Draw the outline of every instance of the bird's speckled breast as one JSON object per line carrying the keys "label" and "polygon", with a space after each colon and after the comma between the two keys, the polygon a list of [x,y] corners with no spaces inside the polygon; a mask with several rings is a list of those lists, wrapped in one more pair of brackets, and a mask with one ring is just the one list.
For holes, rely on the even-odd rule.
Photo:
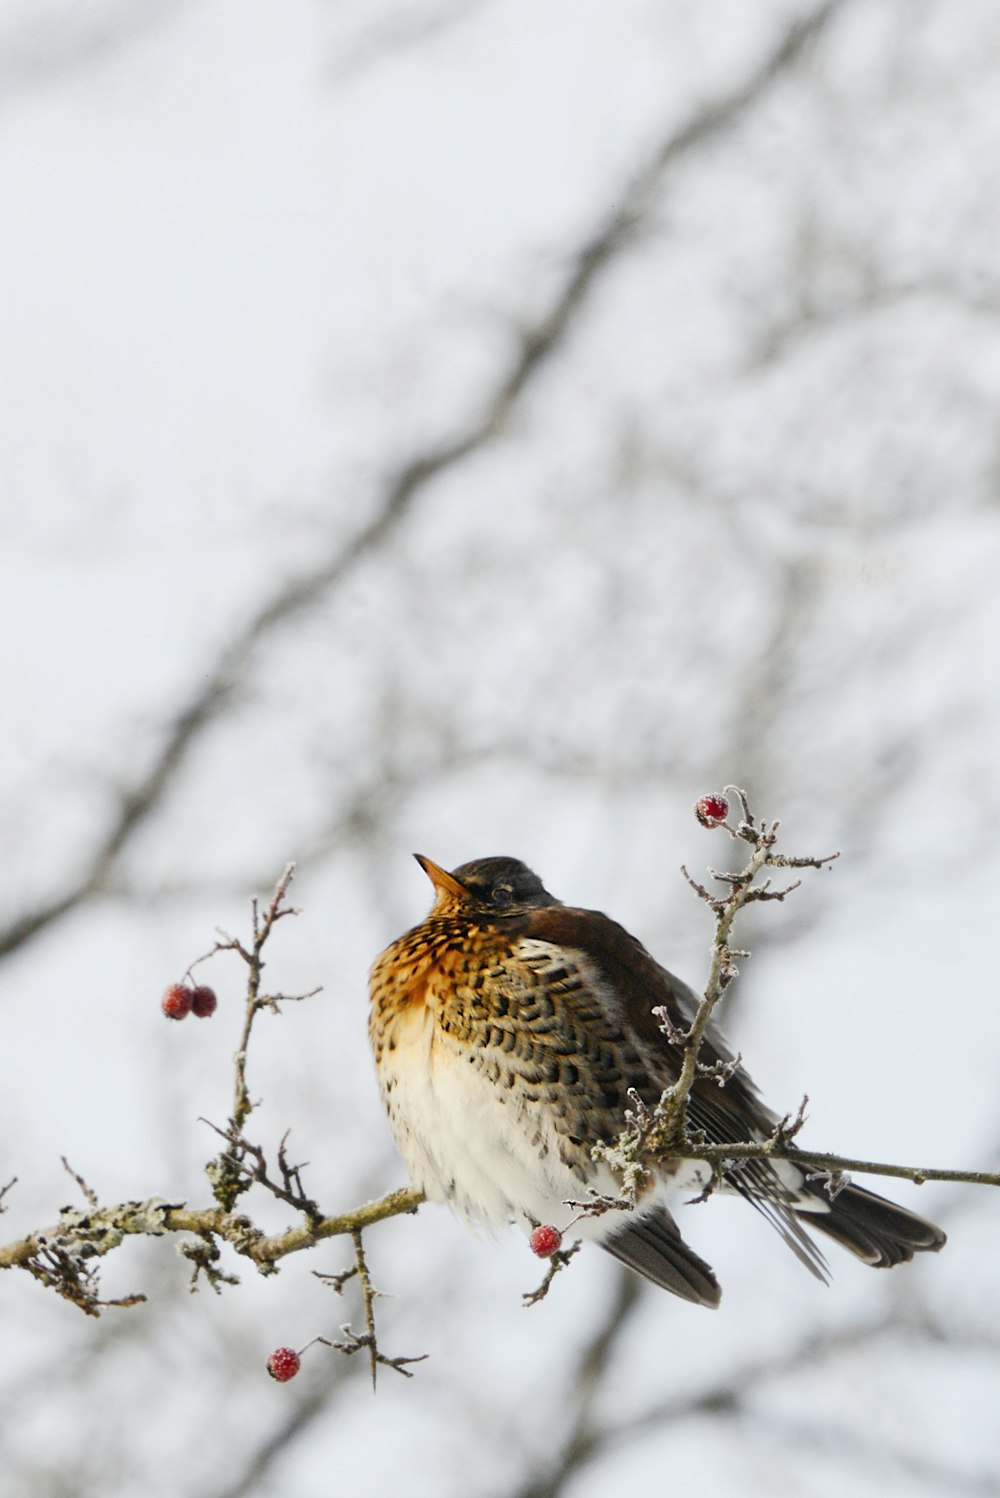
{"label": "bird's speckled breast", "polygon": [[428,1015],[459,1040],[471,1040],[477,1012],[481,1020],[488,1009],[482,993],[490,975],[502,967],[504,941],[498,928],[453,918],[426,921],[391,944],[374,962],[370,980],[371,1006],[369,1029],[377,1068],[384,1064],[387,1052],[395,1051],[411,1030],[422,1030]]}
{"label": "bird's speckled breast", "polygon": [[552,969],[554,948],[517,937],[511,930],[446,918],[433,919],[396,941],[378,958],[372,970],[370,1032],[380,1087],[395,1139],[415,1183],[432,1198],[446,1199],[467,1216],[495,1222],[541,1215],[575,1192],[594,1171],[584,1139],[590,1102],[574,1058],[568,1014],[545,977]]}

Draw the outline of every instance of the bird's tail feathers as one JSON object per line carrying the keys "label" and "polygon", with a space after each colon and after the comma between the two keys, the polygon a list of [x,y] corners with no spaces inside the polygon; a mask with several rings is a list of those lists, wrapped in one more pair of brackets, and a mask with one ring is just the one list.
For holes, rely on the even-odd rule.
{"label": "bird's tail feathers", "polygon": [[810,1228],[823,1232],[864,1262],[874,1267],[890,1267],[912,1260],[916,1252],[940,1250],[946,1241],[946,1234],[934,1224],[913,1212],[859,1186],[848,1184],[829,1201],[829,1210],[800,1211],[798,1215]]}

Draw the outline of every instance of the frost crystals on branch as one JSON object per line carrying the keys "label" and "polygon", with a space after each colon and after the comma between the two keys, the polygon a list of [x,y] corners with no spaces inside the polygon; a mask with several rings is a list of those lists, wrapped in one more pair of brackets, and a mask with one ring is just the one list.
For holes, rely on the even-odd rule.
{"label": "frost crystals on branch", "polygon": [[318,1335],[314,1341],[349,1356],[362,1350],[368,1350],[373,1391],[377,1385],[377,1370],[380,1365],[391,1368],[408,1378],[414,1376],[407,1365],[424,1361],[428,1355],[388,1357],[380,1350],[377,1339],[374,1311],[374,1300],[383,1293],[373,1287],[364,1250],[361,1230],[356,1230],[351,1233],[354,1246],[355,1262],[351,1268],[339,1274],[332,1275],[314,1271],[317,1278],[341,1294],[346,1283],[357,1276],[361,1291],[366,1330],[361,1336],[352,1330],[349,1323],[342,1326],[343,1339],[335,1342]]}
{"label": "frost crystals on branch", "polygon": [[750,954],[729,945],[736,914],[752,902],[783,901],[802,882],[798,880],[774,890],[764,870],[819,869],[830,865],[840,853],[819,857],[786,855],[776,850],[779,822],[755,821],[743,789],[726,786],[738,799],[740,814],[734,825],[728,820],[729,806],[724,796],[702,797],[695,812],[704,827],[722,827],[733,840],[747,844],[751,852],[743,870],[734,874],[709,869],[710,879],[726,887],[725,893],[713,893],[682,868],[686,880],[714,915],[716,925],[709,978],[691,1024],[684,1029],[663,1007],[654,1011],[668,1042],[682,1053],[678,1080],[663,1093],[654,1109],[647,1108],[636,1093],[629,1093],[634,1107],[626,1114],[626,1127],[613,1143],[595,1145],[595,1157],[605,1160],[622,1179],[622,1196],[572,1204],[595,1215],[611,1209],[634,1205],[640,1188],[650,1176],[648,1161],[685,1159],[706,1163],[711,1175],[697,1200],[702,1201],[740,1160],[794,1158],[797,1165],[813,1168],[832,1198],[845,1185],[848,1171],[907,1179],[918,1184],[931,1180],[1000,1186],[1000,1173],[917,1167],[862,1160],[803,1149],[792,1143],[804,1123],[805,1098],[796,1112],[785,1116],[766,1139],[713,1145],[688,1125],[688,1103],[695,1082],[710,1079],[724,1088],[742,1058],[706,1065],[698,1057],[713,1012],[738,971],[737,960]]}
{"label": "frost crystals on branch", "polygon": [[[383,1219],[416,1209],[423,1197],[413,1189],[403,1189],[339,1215],[325,1215],[306,1190],[302,1174],[306,1166],[288,1160],[286,1129],[271,1165],[263,1147],[246,1136],[245,1128],[256,1107],[246,1080],[249,1043],[260,1011],[280,1012],[282,1004],[313,996],[267,992],[263,985],[264,949],[280,919],[296,913],[286,901],[295,866],[287,866],[263,912],[254,899],[249,943],[222,932],[214,947],[187,970],[183,992],[199,993],[191,972],[202,962],[222,952],[235,952],[246,965],[247,985],[241,1032],[235,1056],[232,1110],[225,1126],[209,1125],[225,1142],[225,1149],[205,1166],[215,1202],[196,1208],[157,1197],[103,1207],[83,1177],[64,1164],[85,1198],[86,1209],[64,1207],[56,1224],[0,1248],[0,1268],[20,1267],[87,1313],[96,1316],[104,1305],[131,1306],[145,1297],[101,1300],[96,1273],[101,1260],[128,1236],[161,1236],[167,1233],[183,1233],[181,1252],[193,1266],[192,1289],[203,1276],[217,1292],[238,1278],[219,1267],[224,1244],[249,1261],[264,1275],[275,1273],[279,1259],[337,1235],[352,1234],[361,1265],[361,1230]],[[236,1204],[252,1187],[260,1187],[297,1212],[299,1222],[270,1237]],[[374,1358],[393,1367],[412,1360],[383,1359],[374,1342],[373,1291],[366,1271],[358,1268],[368,1330],[357,1346],[371,1346]],[[0,1188],[0,1213],[6,1208],[4,1198],[15,1183]]]}

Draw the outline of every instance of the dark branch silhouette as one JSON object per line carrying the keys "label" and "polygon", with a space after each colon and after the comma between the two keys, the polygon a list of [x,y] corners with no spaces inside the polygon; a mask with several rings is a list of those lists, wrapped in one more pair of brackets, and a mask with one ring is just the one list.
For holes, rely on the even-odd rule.
{"label": "dark branch silhouette", "polygon": [[223,711],[260,641],[322,600],[395,530],[418,496],[436,479],[488,444],[503,430],[510,414],[545,363],[563,346],[579,313],[646,213],[653,194],[669,169],[731,128],[785,76],[847,1],[827,0],[808,16],[794,21],[775,47],[743,83],[696,111],[686,123],[671,129],[638,172],[608,190],[606,200],[616,205],[602,216],[571,257],[546,309],[524,330],[511,362],[480,402],[481,412],[464,430],[409,460],[389,476],[372,517],[326,561],[289,581],[245,623],[213,663],[199,674],[199,689],[176,714],[153,761],[131,787],[123,792],[114,821],[85,863],[82,873],[65,889],[11,920],[0,932],[0,958],[19,949],[91,897],[107,889],[120,856],[142,824],[158,809],[174,778],[202,733]]}

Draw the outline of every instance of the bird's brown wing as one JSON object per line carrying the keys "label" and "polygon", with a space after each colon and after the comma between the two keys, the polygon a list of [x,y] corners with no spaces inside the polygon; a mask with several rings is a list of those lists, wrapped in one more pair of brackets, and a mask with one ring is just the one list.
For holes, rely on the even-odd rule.
{"label": "bird's brown wing", "polygon": [[[633,1086],[650,1108],[679,1075],[680,1051],[668,1041],[652,1011],[663,1006],[677,1027],[689,1025],[698,1003],[692,990],[659,965],[635,937],[603,913],[556,905],[536,910],[524,918],[523,931],[527,938],[553,944],[570,961],[576,952],[578,971],[601,987],[601,1005],[613,1044],[622,1058],[620,1112],[628,1106],[625,1089]],[[697,1078],[689,1097],[688,1120],[713,1143],[733,1143],[768,1137],[777,1117],[763,1104],[748,1073],[739,1066],[722,1089],[710,1078]],[[797,1191],[786,1184],[770,1161],[758,1160],[744,1162],[726,1174],[726,1183],[765,1216],[799,1259],[821,1280],[827,1280],[826,1261],[795,1215]],[[733,1055],[718,1032],[710,1027],[702,1044],[700,1059],[708,1064],[733,1061]],[[574,1002],[570,991],[565,1002]]]}

